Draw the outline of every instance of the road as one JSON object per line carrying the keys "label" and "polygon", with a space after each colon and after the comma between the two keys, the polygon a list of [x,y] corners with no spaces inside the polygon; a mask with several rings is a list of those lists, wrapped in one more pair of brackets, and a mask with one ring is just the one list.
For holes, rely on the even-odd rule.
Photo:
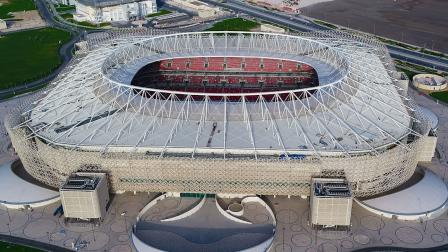
{"label": "road", "polygon": [[[205,2],[223,7],[247,14],[251,16],[283,26],[297,31],[306,32],[324,30],[328,30],[329,28],[312,22],[303,17],[291,15],[270,10],[248,4],[235,0],[228,0],[224,3],[213,0],[202,0]],[[448,72],[448,59],[438,57],[414,51],[391,45],[387,45],[390,55],[395,59],[401,60],[439,70]]]}

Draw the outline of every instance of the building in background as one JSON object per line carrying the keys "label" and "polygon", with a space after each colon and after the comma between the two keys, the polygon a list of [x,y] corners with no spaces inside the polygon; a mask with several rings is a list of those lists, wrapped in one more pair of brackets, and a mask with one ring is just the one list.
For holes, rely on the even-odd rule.
{"label": "building in background", "polygon": [[412,78],[412,82],[415,87],[426,91],[440,91],[447,90],[448,86],[448,80],[444,77],[438,75],[432,74],[417,74]]}
{"label": "building in background", "polygon": [[221,12],[220,8],[212,6],[209,5],[203,2],[195,0],[166,0],[168,1],[164,1],[169,5],[172,5],[178,7],[198,16],[202,18],[210,18],[220,14]]}
{"label": "building in background", "polygon": [[0,30],[5,29],[7,29],[7,24],[5,20],[1,19],[0,20]]}
{"label": "building in background", "polygon": [[54,0],[53,2],[56,4],[71,5],[75,5],[76,0]]}
{"label": "building in background", "polygon": [[190,16],[188,14],[184,13],[175,12],[169,14],[153,17],[151,18],[151,22],[156,25],[164,24],[175,23],[180,21],[189,20],[190,18]]}
{"label": "building in background", "polygon": [[111,0],[107,1],[85,0],[77,0],[75,3],[76,9],[76,13],[74,16],[75,21],[86,21],[94,23],[124,21],[143,19],[146,15],[157,12],[157,7],[156,0],[145,0],[141,1],[131,0]]}

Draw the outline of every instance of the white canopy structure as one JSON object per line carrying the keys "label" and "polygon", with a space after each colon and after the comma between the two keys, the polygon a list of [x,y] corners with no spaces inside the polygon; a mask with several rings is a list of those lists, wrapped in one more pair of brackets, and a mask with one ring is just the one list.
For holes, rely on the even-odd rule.
{"label": "white canopy structure", "polygon": [[402,190],[389,194],[361,201],[358,201],[363,207],[379,215],[391,218],[393,217],[405,220],[419,220],[438,217],[446,211],[448,200],[448,190],[444,181],[430,170],[424,170],[423,178],[415,184]]}
{"label": "white canopy structure", "polygon": [[50,190],[39,185],[27,181],[15,174],[12,167],[13,162],[9,162],[4,164],[0,166],[0,188],[2,193],[0,195],[0,203],[10,208],[24,208],[25,206],[38,207],[53,203],[59,200],[59,192],[57,191]]}

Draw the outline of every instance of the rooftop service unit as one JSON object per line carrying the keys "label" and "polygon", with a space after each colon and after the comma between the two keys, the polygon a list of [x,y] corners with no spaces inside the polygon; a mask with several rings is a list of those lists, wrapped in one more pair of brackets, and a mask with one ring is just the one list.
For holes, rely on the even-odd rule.
{"label": "rooftop service unit", "polygon": [[71,175],[60,189],[60,195],[64,212],[65,218],[88,219],[98,219],[103,220],[106,215],[107,206],[109,202],[109,197],[107,177],[105,173],[85,173],[79,172]]}
{"label": "rooftop service unit", "polygon": [[321,227],[326,228],[331,227],[350,226],[352,203],[353,198],[351,189],[348,183],[344,179],[336,178],[313,178],[311,185],[311,224],[315,227]]}

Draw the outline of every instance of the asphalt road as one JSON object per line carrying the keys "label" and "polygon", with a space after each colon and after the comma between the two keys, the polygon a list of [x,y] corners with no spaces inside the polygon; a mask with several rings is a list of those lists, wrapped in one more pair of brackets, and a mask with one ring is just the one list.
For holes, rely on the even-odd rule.
{"label": "asphalt road", "polygon": [[[307,32],[312,31],[327,30],[330,28],[313,23],[306,19],[299,16],[291,15],[270,10],[248,4],[235,0],[228,0],[223,3],[213,0],[202,0],[205,2],[212,4],[217,5],[243,13],[244,13],[257,18],[284,26],[297,31]],[[391,45],[387,45],[390,54],[393,58],[424,66],[439,70],[448,72],[448,59],[446,59],[417,52]]]}

